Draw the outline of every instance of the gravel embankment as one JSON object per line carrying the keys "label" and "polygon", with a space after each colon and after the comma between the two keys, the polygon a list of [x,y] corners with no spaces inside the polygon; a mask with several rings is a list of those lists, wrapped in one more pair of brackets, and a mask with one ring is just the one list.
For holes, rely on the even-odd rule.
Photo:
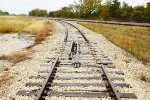
{"label": "gravel embankment", "polygon": [[[44,80],[32,80],[28,78],[31,76],[36,76],[40,73],[37,72],[48,68],[49,67],[41,67],[40,65],[45,63],[45,61],[53,61],[48,58],[54,58],[58,55],[60,51],[59,47],[62,47],[62,44],[64,39],[64,35],[65,29],[60,23],[54,22],[53,22],[55,26],[55,29],[52,36],[47,37],[46,41],[42,42],[42,44],[36,45],[36,46],[32,48],[33,53],[34,51],[33,55],[31,55],[32,58],[28,60],[18,63],[14,66],[9,66],[7,70],[4,70],[0,72],[0,77],[8,80],[1,80],[2,83],[3,81],[3,85],[0,86],[0,100],[10,100],[14,99],[19,100],[28,100],[31,98],[27,97],[21,97],[19,98],[14,95],[20,90],[26,90],[25,84],[28,82],[41,82]],[[32,89],[37,89],[37,87],[32,87],[34,88],[29,88]],[[52,62],[48,63],[51,64],[51,63]]]}
{"label": "gravel embankment", "polygon": [[[87,40],[88,38],[91,42],[98,43],[99,48],[104,51],[104,52],[108,57],[113,62],[117,69],[123,71],[125,73],[125,77],[126,83],[128,83],[133,87],[132,90],[138,97],[139,100],[150,100],[150,67],[143,64],[142,62],[138,60],[134,57],[117,46],[111,42],[106,39],[105,37],[100,34],[98,34],[80,25],[75,22],[70,22],[73,24],[83,31],[83,32],[86,33]],[[146,76],[147,80],[146,78],[147,81],[145,82],[141,80],[140,81],[140,77],[143,75]]]}
{"label": "gravel embankment", "polygon": [[[37,45],[33,47],[31,51],[34,52],[31,59],[21,62],[12,67],[8,67],[8,69],[3,71],[4,72],[0,72],[0,77],[3,77],[8,80],[4,80],[4,84],[0,86],[0,100],[10,100],[14,99],[19,100],[33,100],[34,97],[26,97],[16,96],[16,93],[20,90],[29,90],[38,89],[38,87],[34,87],[30,88],[24,86],[28,82],[43,82],[43,79],[33,80],[35,79],[29,79],[30,76],[35,76],[39,75],[38,71],[42,71],[47,69],[50,67],[45,67],[52,64],[51,62],[48,63],[44,61],[52,61],[51,58],[54,58],[59,55],[60,51],[60,46],[61,48],[63,44],[65,28],[59,23],[55,22],[53,22],[55,26],[54,34],[51,36],[47,37],[46,41],[42,42],[42,44]],[[120,71],[120,70],[124,72],[125,74],[124,78],[126,79],[125,83],[130,84],[133,88],[129,89],[116,87],[122,92],[130,92],[135,93],[138,97],[139,100],[150,100],[150,86],[149,82],[145,82],[139,79],[142,73],[149,78],[150,72],[149,73],[150,68],[142,64],[142,63],[132,56],[106,39],[106,38],[101,35],[91,31],[88,29],[74,22],[71,22],[78,27],[84,32],[86,33],[86,37],[92,42],[97,43],[96,45],[98,45],[100,49],[100,51],[102,50],[114,64],[116,66],[116,70]],[[68,82],[73,83],[73,82],[86,83],[101,83],[104,81],[100,80],[92,80],[88,81],[84,80],[64,80],[66,81],[56,79],[52,82],[57,83],[64,83]],[[72,100],[87,100],[87,98],[83,98],[63,97],[47,97],[46,100],[65,100],[63,99]],[[78,69],[72,68],[61,67],[57,70],[64,71],[69,70],[76,71],[81,71],[93,70],[93,68],[83,68],[83,67]],[[58,90],[58,87],[52,87],[54,91],[62,91],[66,89],[67,90],[74,90],[74,88],[72,87],[68,87],[62,88]],[[105,88],[100,88],[94,87],[96,88],[91,87],[93,88],[85,88],[88,89],[92,89],[100,90],[104,89],[105,91]],[[118,75],[110,74],[111,77],[122,77],[122,75]],[[88,100],[99,100],[99,98],[88,98]],[[76,75],[74,74],[64,74],[62,75],[71,76]],[[112,81],[115,83],[123,83],[120,81]],[[62,74],[58,73],[57,72],[56,76],[61,76]],[[95,74],[91,74],[91,77],[96,76],[98,76]],[[112,71],[111,68],[107,68],[108,71]],[[110,98],[103,98],[106,99],[110,100]],[[77,77],[81,76],[79,73],[78,76],[75,77]],[[75,89],[82,89],[79,87]],[[43,68],[42,65],[46,65]],[[95,67],[94,70],[98,70]],[[147,81],[150,81],[150,80],[147,79]],[[45,75],[44,73],[41,75]],[[85,76],[87,76],[86,73]]]}

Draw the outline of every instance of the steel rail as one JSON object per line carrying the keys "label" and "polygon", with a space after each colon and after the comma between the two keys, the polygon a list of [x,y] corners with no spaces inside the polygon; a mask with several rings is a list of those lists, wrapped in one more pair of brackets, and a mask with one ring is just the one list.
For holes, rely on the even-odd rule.
{"label": "steel rail", "polygon": [[80,53],[79,44],[77,40],[76,45],[76,53],[75,64],[75,68],[79,68],[80,67],[79,56]]}
{"label": "steel rail", "polygon": [[[55,60],[53,65],[50,71],[49,72],[49,73],[46,78],[42,85],[41,89],[38,91],[37,95],[35,100],[39,100],[44,99],[42,97],[45,91],[47,85],[50,79],[55,68],[58,64],[59,62],[59,57],[57,57],[56,60]],[[50,83],[49,82],[49,84],[50,84]]]}
{"label": "steel rail", "polygon": [[75,43],[74,40],[72,40],[69,52],[69,60],[72,60],[73,55],[74,51],[74,47]]}
{"label": "steel rail", "polygon": [[64,41],[67,42],[68,36],[68,29],[66,29],[65,32],[65,36]]}
{"label": "steel rail", "polygon": [[[116,91],[114,84],[113,85],[112,81],[109,76],[108,73],[104,67],[104,65],[102,65],[102,68],[101,66],[103,73],[107,79],[108,83],[109,84],[114,95],[116,100],[121,100],[120,94]],[[68,22],[66,22],[76,28],[83,37],[88,44],[89,42],[88,40],[83,33],[80,31],[82,30],[80,30],[75,26],[72,24]],[[78,61],[78,55],[76,58],[76,64]],[[92,50],[91,52],[93,53]],[[77,65],[76,66],[77,68]]]}
{"label": "steel rail", "polygon": [[79,29],[74,25],[68,22],[64,21],[61,21],[67,23],[77,29],[79,33],[80,33],[87,43],[89,43],[89,41],[85,36],[81,30]]}
{"label": "steel rail", "polygon": [[[126,93],[121,93],[116,90],[115,86],[121,86],[123,87],[128,85],[124,84],[118,84],[118,85],[113,83],[112,81],[117,79],[121,80],[123,79],[115,78],[111,78],[108,73],[109,73],[106,69],[104,64],[101,63],[101,70],[97,73],[102,72],[102,76],[90,77],[78,77],[80,78],[72,77],[64,77],[58,76],[54,77],[57,69],[55,68],[58,67],[62,67],[57,65],[61,64],[59,65],[65,65],[59,62],[59,58],[57,57],[54,62],[50,71],[46,71],[47,74],[48,72],[48,76],[39,76],[36,78],[43,78],[45,79],[43,83],[29,83],[25,86],[41,86],[41,87],[39,91],[32,90],[34,91],[19,91],[21,92],[17,94],[20,95],[18,94],[25,95],[34,95],[36,96],[36,100],[44,100],[46,96],[58,96],[75,97],[102,97],[100,98],[109,97],[107,96],[111,97],[116,100],[121,100],[121,98],[127,98],[134,97],[135,99],[135,95],[134,94]],[[105,91],[99,91],[99,93],[95,93],[92,91],[88,90],[86,90],[91,92],[87,93],[89,92],[84,92],[81,90],[83,92],[56,92],[50,90],[49,87],[53,87],[54,86],[61,86],[63,87],[68,86],[98,86],[103,87],[103,86],[107,88],[109,90]],[[87,84],[69,83],[54,83],[53,85],[52,81],[55,79],[63,80],[80,79],[92,80],[95,79],[103,79],[103,81],[107,81],[107,84]],[[69,59],[70,57],[72,58],[74,54],[75,60],[75,67],[80,67],[81,63],[79,62],[80,48],[79,41],[74,42],[72,39],[71,45],[69,49],[70,50],[69,55]],[[93,49],[92,51],[92,46],[89,42],[88,40],[80,30],[75,26],[74,26],[81,34],[85,41],[87,46],[89,47],[92,54],[95,59],[96,59],[96,52],[95,55]],[[65,72],[66,73],[73,73],[73,72]],[[80,73],[76,71],[75,71],[74,72],[75,73]],[[83,72],[83,74],[85,73],[89,73],[89,72]],[[92,72],[90,70],[90,74],[91,73],[94,73]],[[64,23],[66,23],[61,22],[65,25]],[[73,26],[74,25],[70,24],[71,25]],[[67,67],[69,65],[68,63]],[[35,78],[34,75],[33,78]],[[67,27],[66,29],[68,30]],[[57,72],[59,73],[58,70]],[[70,64],[72,64],[71,62]],[[96,66],[95,64],[94,66]],[[88,67],[87,65],[86,67]],[[98,65],[97,67],[99,67]],[[72,91],[74,91],[73,89]],[[97,90],[96,92],[98,92]],[[67,54],[68,56],[68,53]]]}
{"label": "steel rail", "polygon": [[67,42],[68,36],[68,29],[62,21],[59,22],[65,27],[65,36],[64,41]]}
{"label": "steel rail", "polygon": [[[150,26],[150,24],[148,23],[136,23],[128,22],[124,22],[110,21],[105,21],[95,20],[91,20],[77,19],[63,19],[59,18],[57,19],[68,21],[74,21],[83,22],[96,23],[109,24],[116,25],[129,26],[141,27],[145,27],[149,28]],[[55,18],[50,19],[52,20]]]}
{"label": "steel rail", "polygon": [[114,84],[113,84],[111,79],[108,74],[108,73],[105,68],[104,65],[101,65],[102,71],[103,71],[103,75],[107,78],[108,83],[110,86],[113,93],[115,97],[115,100],[121,100],[120,94],[116,91]]}

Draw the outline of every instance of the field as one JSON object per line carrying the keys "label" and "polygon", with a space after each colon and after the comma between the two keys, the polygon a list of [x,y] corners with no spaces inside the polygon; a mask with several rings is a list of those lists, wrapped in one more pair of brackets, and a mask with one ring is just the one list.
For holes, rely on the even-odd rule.
{"label": "field", "polygon": [[[35,45],[41,43],[44,39],[45,41],[46,37],[52,34],[51,32],[52,32],[53,25],[49,21],[38,18],[29,18],[25,17],[9,16],[0,16],[0,35],[9,34],[16,34],[17,32],[18,39],[14,40],[16,41],[20,41],[18,40],[20,36],[22,37],[28,34],[34,35],[34,37],[35,37],[33,41],[34,41],[34,44],[33,44],[28,47],[33,47]],[[12,63],[17,63],[24,60],[28,59],[28,53],[20,51],[16,51],[9,55],[5,55],[1,52],[4,51],[0,49],[0,60],[6,60]],[[7,46],[9,46],[11,50],[11,44],[12,46],[13,44],[14,43],[7,42],[10,40],[7,40],[6,45]],[[24,44],[19,44],[22,45]]]}
{"label": "field", "polygon": [[31,34],[36,35],[36,38],[35,40],[36,42],[39,41],[45,40],[43,39],[48,35],[50,34],[48,33],[52,31],[52,24],[47,21],[43,20],[39,18],[28,18],[24,17],[8,16],[0,16],[0,34],[11,33],[26,34]]}
{"label": "field", "polygon": [[150,28],[136,27],[123,26],[113,25],[109,25],[97,23],[90,23],[84,22],[80,22],[78,23],[96,32],[101,34],[107,38],[109,40],[118,46],[122,48],[126,51],[130,53],[140,60],[144,62],[145,63],[150,63],[150,32]]}

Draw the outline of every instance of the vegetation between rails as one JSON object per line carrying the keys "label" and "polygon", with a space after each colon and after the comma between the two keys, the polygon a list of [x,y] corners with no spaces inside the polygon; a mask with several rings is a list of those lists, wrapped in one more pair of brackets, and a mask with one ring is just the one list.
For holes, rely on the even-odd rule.
{"label": "vegetation between rails", "polygon": [[109,40],[111,41],[118,46],[122,48],[136,57],[140,60],[144,62],[146,62],[150,63],[150,44],[149,46],[150,40],[150,30],[149,28],[135,27],[118,26],[114,25],[109,25],[97,23],[92,23],[82,22],[78,22],[82,25],[94,31],[103,35]]}

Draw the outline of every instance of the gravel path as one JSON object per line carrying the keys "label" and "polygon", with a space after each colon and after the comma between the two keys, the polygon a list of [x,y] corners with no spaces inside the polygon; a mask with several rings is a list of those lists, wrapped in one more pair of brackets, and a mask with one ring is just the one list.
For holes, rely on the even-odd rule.
{"label": "gravel path", "polygon": [[[85,35],[91,42],[98,43],[97,45],[99,45],[100,49],[102,49],[106,55],[107,55],[109,59],[113,61],[114,65],[118,68],[116,69],[123,71],[125,74],[126,83],[128,83],[134,88],[132,88],[133,90],[132,91],[137,95],[139,100],[150,100],[150,67],[143,64],[142,63],[142,62],[138,60],[134,57],[109,41],[103,36],[100,34],[98,34],[80,25],[75,22],[69,22],[71,23],[78,27],[80,29],[85,33],[86,33]],[[145,82],[139,79],[142,75],[146,76],[146,82]]]}
{"label": "gravel path", "polygon": [[[55,58],[60,50],[59,51],[59,46],[60,48],[62,44],[64,39],[63,32],[65,32],[65,28],[59,23],[55,22],[53,22],[55,26],[55,28],[54,32],[52,36],[47,37],[46,41],[45,41],[41,44],[37,45],[31,49],[36,53],[33,53],[32,57],[33,58],[19,63],[12,67],[7,67],[9,68],[5,71],[4,69],[1,73],[0,71],[0,78],[3,78],[8,80],[3,80],[4,82],[0,81],[4,84],[0,86],[0,100],[11,100],[14,98],[15,100],[15,94],[21,89],[26,89],[25,87],[25,83],[29,82],[33,82],[29,79],[30,76],[34,76],[38,75],[38,71],[40,71],[44,69],[45,68],[46,70],[46,67],[42,67],[39,65],[46,63],[43,61],[48,61],[49,59],[50,58]],[[39,80],[40,83],[40,81],[42,82],[44,80]],[[34,87],[35,89],[38,87]],[[25,98],[22,99],[25,100]],[[48,56],[49,58],[47,58]],[[29,98],[27,99],[29,100]]]}

